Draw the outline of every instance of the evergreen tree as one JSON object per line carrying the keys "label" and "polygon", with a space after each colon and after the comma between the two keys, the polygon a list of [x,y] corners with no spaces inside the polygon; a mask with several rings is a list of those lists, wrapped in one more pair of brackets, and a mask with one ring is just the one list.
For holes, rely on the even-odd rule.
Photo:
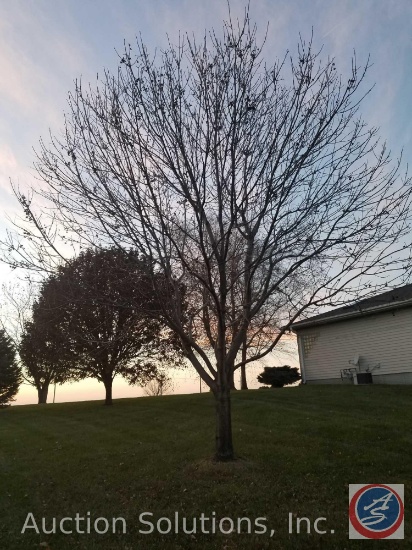
{"label": "evergreen tree", "polygon": [[22,380],[21,371],[15,359],[15,350],[11,340],[4,330],[0,330],[0,407],[9,405],[17,393]]}

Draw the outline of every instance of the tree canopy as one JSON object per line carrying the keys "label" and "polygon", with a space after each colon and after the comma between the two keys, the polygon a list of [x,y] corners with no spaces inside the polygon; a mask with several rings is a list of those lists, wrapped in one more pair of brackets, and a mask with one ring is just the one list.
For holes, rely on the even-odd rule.
{"label": "tree canopy", "polygon": [[112,404],[112,384],[116,375],[124,376],[131,383],[146,382],[156,375],[160,363],[179,364],[178,346],[175,338],[155,314],[159,307],[153,291],[153,275],[149,265],[134,252],[111,248],[85,251],[59,268],[57,274],[46,279],[41,288],[40,297],[33,311],[33,320],[28,326],[21,345],[22,357],[32,376],[42,376],[46,383],[66,381],[71,378],[95,378],[104,384],[106,391],[106,404]]}
{"label": "tree canopy", "polygon": [[43,284],[39,299],[33,303],[31,320],[25,322],[18,348],[19,355],[24,371],[24,379],[38,390],[38,404],[46,404],[50,384],[62,384],[69,381],[73,381],[79,378],[78,372],[75,368],[75,358],[72,352],[70,340],[66,336],[66,329],[60,308],[61,302],[57,298],[50,285]]}

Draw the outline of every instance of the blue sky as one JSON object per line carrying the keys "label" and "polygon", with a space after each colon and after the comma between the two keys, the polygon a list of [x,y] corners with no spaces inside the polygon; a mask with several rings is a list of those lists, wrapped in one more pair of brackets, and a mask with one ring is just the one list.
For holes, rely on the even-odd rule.
{"label": "blue sky", "polygon": [[[61,130],[67,95],[76,77],[82,76],[85,81],[94,81],[97,72],[101,72],[104,67],[115,68],[117,63],[116,49],[121,51],[124,38],[131,44],[139,33],[151,49],[164,46],[167,33],[174,41],[181,30],[201,35],[212,26],[219,29],[227,13],[226,0],[124,1],[59,0],[13,1],[1,0],[0,41],[0,231],[4,231],[6,212],[12,218],[18,210],[10,191],[9,178],[23,187],[32,182],[33,147],[37,146],[40,135],[46,137],[50,127],[55,134]],[[410,104],[412,96],[412,2],[408,0],[310,0],[303,1],[254,0],[251,4],[251,18],[257,22],[259,33],[264,34],[268,22],[270,27],[264,55],[268,63],[277,56],[283,56],[287,49],[295,51],[299,33],[308,38],[313,26],[316,45],[323,46],[324,56],[336,56],[339,70],[347,71],[354,48],[361,62],[370,54],[373,64],[367,82],[376,86],[362,109],[366,121],[381,127],[381,134],[396,155],[403,147],[405,161],[410,161],[412,156]],[[232,14],[242,16],[245,4],[243,0],[231,0]]]}
{"label": "blue sky", "polygon": [[[40,136],[47,138],[49,127],[54,134],[61,130],[68,91],[73,88],[73,80],[81,75],[84,81],[92,81],[105,67],[115,69],[118,60],[116,50],[121,51],[124,39],[132,44],[139,33],[151,50],[165,46],[167,33],[172,41],[176,41],[179,31],[194,33],[199,36],[212,27],[220,30],[227,13],[226,0],[178,0],[172,1],[148,0],[64,0],[0,1],[0,237],[8,225],[7,216],[12,218],[20,211],[11,193],[9,178],[22,187],[33,183],[33,147],[37,146]],[[336,56],[338,70],[344,72],[350,68],[351,56],[355,48],[359,60],[364,62],[370,53],[373,66],[366,81],[370,85],[377,84],[362,109],[365,120],[380,127],[382,136],[397,156],[403,147],[405,163],[412,162],[412,126],[411,109],[412,87],[412,0],[250,0],[251,19],[257,23],[260,35],[264,34],[269,23],[267,42],[264,52],[267,63],[284,55],[287,49],[295,52],[299,35],[309,38],[313,27],[315,45],[323,47],[323,56]],[[231,0],[232,15],[242,17],[245,5],[244,0]],[[9,271],[0,264],[0,280],[10,280]]]}

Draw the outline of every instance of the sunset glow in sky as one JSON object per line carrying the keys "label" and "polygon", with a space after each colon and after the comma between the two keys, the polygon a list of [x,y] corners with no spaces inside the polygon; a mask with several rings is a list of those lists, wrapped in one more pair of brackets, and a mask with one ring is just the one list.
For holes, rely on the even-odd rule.
{"label": "sunset glow in sky", "polygon": [[[10,226],[9,220],[21,212],[10,188],[10,179],[22,188],[33,183],[34,151],[41,135],[46,141],[50,129],[56,135],[62,130],[68,90],[73,89],[73,81],[81,76],[84,82],[93,81],[104,68],[115,69],[124,40],[133,45],[134,37],[140,34],[150,50],[164,46],[168,35],[172,43],[176,42],[179,32],[195,33],[199,37],[214,26],[219,31],[227,14],[227,2],[223,0],[150,0],[98,0],[38,0],[34,2],[0,0],[0,238]],[[403,151],[405,165],[412,162],[412,120],[411,116],[412,80],[412,0],[251,0],[250,18],[257,23],[259,36],[263,36],[269,23],[264,55],[269,65],[277,57],[283,57],[287,49],[295,53],[299,35],[309,39],[313,28],[315,46],[323,48],[323,57],[336,57],[337,70],[345,73],[349,68],[354,49],[361,64],[371,55],[372,67],[367,78],[368,86],[377,83],[362,108],[363,117],[369,123],[380,127],[380,133],[396,157]],[[78,387],[77,399],[97,398],[103,389],[89,381]],[[125,383],[117,382],[115,397],[139,394],[140,390],[128,388]],[[75,386],[67,386],[67,390],[60,388],[58,400],[76,400]],[[245,1],[231,0],[232,16],[243,17]],[[192,372],[189,381],[182,382],[182,391],[197,391],[196,375]],[[23,388],[18,402],[35,402],[35,391]],[[11,281],[16,276],[0,264],[0,282]]]}

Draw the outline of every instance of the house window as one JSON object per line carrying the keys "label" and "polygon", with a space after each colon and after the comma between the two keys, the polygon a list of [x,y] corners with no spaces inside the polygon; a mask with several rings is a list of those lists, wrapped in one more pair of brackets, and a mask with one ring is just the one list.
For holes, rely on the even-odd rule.
{"label": "house window", "polygon": [[304,357],[307,357],[315,342],[319,335],[315,334],[309,334],[311,335],[306,335],[302,337],[302,345],[303,353]]}

